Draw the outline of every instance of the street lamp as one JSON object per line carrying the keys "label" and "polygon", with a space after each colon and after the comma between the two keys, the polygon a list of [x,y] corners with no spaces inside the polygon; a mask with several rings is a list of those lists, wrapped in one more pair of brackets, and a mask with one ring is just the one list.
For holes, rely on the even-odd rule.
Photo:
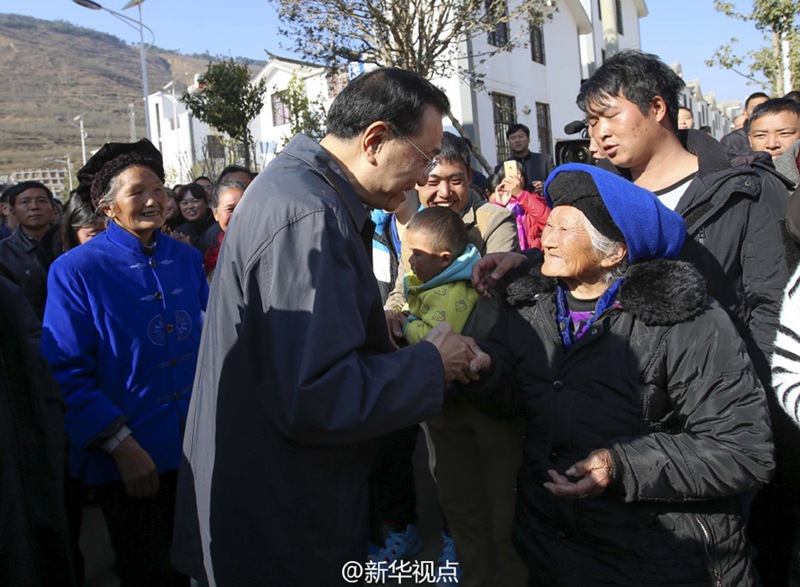
{"label": "street lamp", "polygon": [[139,30],[140,36],[140,49],[145,117],[147,138],[151,140],[151,130],[148,97],[149,92],[148,88],[146,58],[146,52],[144,40],[144,29],[147,29],[153,37],[153,41],[155,36],[152,30],[142,23],[142,12],[141,5],[144,0],[131,0],[123,8],[123,10],[137,5],[139,9],[139,19],[138,21],[118,12],[107,8],[92,0],[72,0],[77,4],[86,8],[94,10],[103,10],[113,15],[130,26]]}
{"label": "street lamp", "polygon": [[[57,116],[56,119],[58,121],[80,129],[81,143],[83,165],[85,165],[87,160],[86,155],[86,147],[85,140],[87,136],[84,129],[83,112],[73,118],[72,122],[68,120],[63,116]],[[74,124],[74,121],[79,121],[79,125]]]}

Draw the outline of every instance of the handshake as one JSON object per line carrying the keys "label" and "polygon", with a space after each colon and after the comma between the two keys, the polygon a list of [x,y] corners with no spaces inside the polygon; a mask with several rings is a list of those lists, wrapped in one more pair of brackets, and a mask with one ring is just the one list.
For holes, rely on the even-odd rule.
{"label": "handshake", "polygon": [[425,336],[424,340],[436,346],[442,361],[445,373],[445,381],[448,385],[455,381],[462,383],[468,383],[480,378],[480,372],[488,370],[491,366],[491,358],[478,345],[472,338],[455,333],[450,325],[446,323],[440,323]]}

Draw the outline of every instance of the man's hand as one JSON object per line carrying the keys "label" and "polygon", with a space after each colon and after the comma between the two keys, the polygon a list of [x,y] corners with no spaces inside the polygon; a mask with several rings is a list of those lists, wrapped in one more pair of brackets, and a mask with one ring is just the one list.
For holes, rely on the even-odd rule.
{"label": "man's hand", "polygon": [[497,281],[505,275],[510,270],[524,263],[528,259],[520,253],[506,252],[499,252],[485,255],[474,266],[472,272],[472,281],[475,288],[483,297],[490,298],[490,289],[496,285]]}
{"label": "man's hand", "polygon": [[542,181],[532,181],[531,183],[533,191],[536,193],[543,195],[543,191],[544,185]]}
{"label": "man's hand", "polygon": [[471,370],[470,363],[478,353],[482,352],[473,339],[455,333],[450,325],[446,323],[440,323],[427,334],[423,339],[435,345],[441,357],[445,372],[445,381],[447,385],[456,380],[463,383],[478,379],[479,375]]}
{"label": "man's hand", "polygon": [[391,346],[394,350],[398,350],[400,347],[399,341],[403,341],[404,337],[403,328],[404,324],[398,314],[389,310],[385,310],[385,314],[387,326],[389,333],[389,341]]}
{"label": "man's hand", "polygon": [[601,494],[612,481],[613,467],[611,454],[608,449],[601,449],[592,452],[587,458],[574,464],[564,473],[569,477],[582,477],[575,484],[553,470],[547,471],[553,481],[544,483],[544,487],[554,495],[561,497],[578,498],[594,497]]}
{"label": "man's hand", "polygon": [[133,436],[127,436],[110,455],[115,459],[122,481],[126,487],[127,495],[131,497],[151,497],[155,495],[159,486],[159,478],[156,467],[149,454],[134,440]]}

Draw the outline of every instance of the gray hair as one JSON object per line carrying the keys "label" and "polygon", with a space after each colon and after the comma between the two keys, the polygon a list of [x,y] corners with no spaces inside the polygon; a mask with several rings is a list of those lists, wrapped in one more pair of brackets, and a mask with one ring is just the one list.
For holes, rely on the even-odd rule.
{"label": "gray hair", "polygon": [[120,188],[119,181],[121,173],[116,173],[109,182],[107,187],[100,197],[97,204],[97,214],[102,217],[102,211],[107,208],[110,208]]}
{"label": "gray hair", "polygon": [[210,205],[212,209],[216,210],[219,203],[219,198],[222,193],[227,190],[234,189],[244,192],[246,188],[245,184],[239,180],[229,179],[217,184],[213,189],[211,195]]}
{"label": "gray hair", "polygon": [[[605,236],[598,231],[584,215],[584,224],[592,244],[600,259],[609,257],[617,253],[621,247],[625,246],[625,243],[613,240]],[[620,278],[625,276],[629,265],[626,255],[621,261],[607,271],[604,277],[605,283],[611,283]]]}

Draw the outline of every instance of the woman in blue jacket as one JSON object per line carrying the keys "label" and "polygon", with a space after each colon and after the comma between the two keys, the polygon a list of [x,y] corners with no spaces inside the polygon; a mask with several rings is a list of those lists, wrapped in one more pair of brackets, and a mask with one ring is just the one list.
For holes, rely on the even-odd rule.
{"label": "woman in blue jacket", "polygon": [[167,201],[161,155],[146,138],[137,143],[106,144],[79,172],[82,190],[88,191],[98,214],[109,218],[108,231],[61,256],[51,268],[48,280],[48,297],[43,326],[42,351],[52,367],[67,406],[66,427],[70,443],[69,466],[71,475],[96,488],[116,555],[122,585],[165,585],[185,581],[170,568],[168,557],[170,543],[175,480],[181,452],[181,441],[191,391],[208,291],[199,251],[162,234]]}

